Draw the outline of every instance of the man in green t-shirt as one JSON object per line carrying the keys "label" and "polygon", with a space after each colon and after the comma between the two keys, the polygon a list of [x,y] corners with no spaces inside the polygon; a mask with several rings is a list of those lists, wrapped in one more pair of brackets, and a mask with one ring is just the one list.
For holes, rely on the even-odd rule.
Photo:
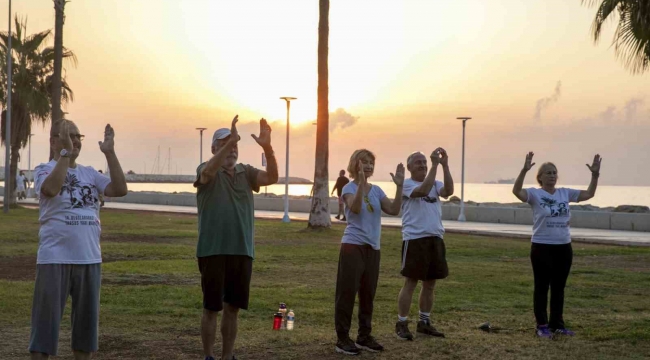
{"label": "man in green t-shirt", "polygon": [[260,119],[260,136],[251,135],[263,149],[267,159],[266,172],[249,165],[238,164],[238,143],[241,138],[238,134],[236,126],[239,117],[235,115],[230,130],[226,128],[219,129],[214,133],[211,149],[213,156],[209,161],[200,165],[197,170],[197,179],[194,184],[197,189],[198,220],[199,234],[197,249],[197,255],[203,294],[203,314],[201,324],[201,336],[206,360],[214,360],[214,347],[218,313],[223,310],[221,325],[222,343],[222,359],[234,359],[233,350],[237,332],[237,320],[239,309],[248,309],[250,283],[254,253],[254,210],[253,191],[258,192],[261,186],[271,185],[278,181],[278,171],[277,164],[271,144],[271,129],[265,119]]}

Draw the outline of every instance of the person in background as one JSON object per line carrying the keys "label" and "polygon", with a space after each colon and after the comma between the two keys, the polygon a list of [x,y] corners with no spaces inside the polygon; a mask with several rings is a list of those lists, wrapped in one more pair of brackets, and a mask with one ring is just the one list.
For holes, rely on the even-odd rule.
{"label": "person in background", "polygon": [[19,200],[25,199],[27,198],[26,193],[27,184],[27,180],[25,176],[23,171],[20,171],[16,178],[16,191],[18,199]]}
{"label": "person in background", "polygon": [[[573,254],[571,245],[570,222],[571,215],[569,203],[589,200],[595,196],[602,158],[596,154],[591,165],[586,164],[591,173],[591,180],[587,191],[567,188],[557,188],[558,172],[557,168],[553,163],[547,162],[539,167],[536,178],[539,188],[532,188],[522,189],[524,180],[527,173],[536,164],[531,162],[535,153],[529,152],[526,157],[524,165],[514,184],[513,193],[518,199],[529,204],[533,211],[533,230],[531,250],[530,256],[534,275],[534,312],[537,324],[536,331],[537,336],[543,338],[550,338],[554,335],[564,335],[573,336],[574,332],[566,328],[563,317],[564,297],[564,291],[571,267]],[[547,299],[549,288],[551,293],[550,308],[550,320],[547,314]]]}
{"label": "person in background", "polygon": [[[104,196],[103,194],[99,194],[100,206],[101,207],[103,207],[105,205]],[[101,169],[97,171],[99,172],[99,173],[103,175],[103,171]]]}
{"label": "person in background", "polygon": [[[378,281],[380,260],[381,215],[382,211],[390,215],[399,215],[402,196],[402,188],[404,181],[404,166],[400,163],[397,167],[395,174],[390,174],[396,186],[396,194],[394,200],[390,200],[380,187],[371,184],[366,180],[374,174],[375,154],[365,149],[354,151],[349,161],[348,172],[354,180],[343,187],[342,194],[344,200],[347,223],[341,243],[335,297],[335,327],[338,340],[335,348],[336,352],[348,355],[356,355],[363,349],[373,352],[381,352],[384,348],[371,336],[374,299]],[[350,339],[349,333],[357,292],[359,296],[358,322],[359,326],[356,342]]]}
{"label": "person in background", "polygon": [[331,195],[336,189],[338,201],[338,213],[336,217],[337,220],[346,221],[346,218],[344,212],[344,203],[341,195],[343,187],[349,183],[349,179],[345,175],[345,170],[341,170],[338,177],[336,182],[332,190]]}

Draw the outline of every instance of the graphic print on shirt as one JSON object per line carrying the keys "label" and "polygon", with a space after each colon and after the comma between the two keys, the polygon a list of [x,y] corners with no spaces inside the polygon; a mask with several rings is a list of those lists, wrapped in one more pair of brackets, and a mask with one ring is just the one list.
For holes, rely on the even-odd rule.
{"label": "graphic print on shirt", "polygon": [[74,208],[97,208],[98,198],[96,194],[98,193],[95,185],[91,184],[81,185],[75,174],[67,173],[64,183],[61,188],[59,195],[63,196],[64,192],[67,192],[70,199],[70,205],[67,209]]}
{"label": "graphic print on shirt", "polygon": [[540,206],[543,208],[549,208],[551,217],[564,217],[569,216],[569,211],[568,202],[559,202],[554,199],[542,196]]}

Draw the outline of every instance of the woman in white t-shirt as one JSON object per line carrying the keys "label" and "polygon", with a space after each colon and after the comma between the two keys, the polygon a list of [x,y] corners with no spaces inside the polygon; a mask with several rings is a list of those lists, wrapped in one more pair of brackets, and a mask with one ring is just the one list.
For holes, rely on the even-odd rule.
{"label": "woman in white t-shirt", "polygon": [[[524,166],[515,182],[513,189],[514,195],[522,201],[530,204],[533,211],[533,230],[531,252],[531,259],[534,276],[534,309],[537,325],[536,335],[540,337],[551,338],[553,334],[574,336],[574,332],[566,329],[563,318],[564,290],[572,263],[572,252],[570,232],[570,212],[569,203],[588,200],[594,197],[598,181],[601,159],[599,155],[595,155],[592,165],[586,164],[593,175],[587,191],[565,188],[556,188],[558,173],[556,166],[549,162],[542,164],[539,168],[536,179],[541,188],[534,188],[522,189],[526,173],[536,164],[532,162],[533,152],[528,152]],[[550,322],[547,314],[546,307],[549,287],[551,291],[550,312]]]}
{"label": "woman in white t-shirt", "polygon": [[[354,151],[347,169],[353,181],[343,187],[342,193],[347,221],[340,250],[335,299],[335,326],[338,340],[335,348],[337,352],[349,355],[357,355],[362,348],[371,352],[380,352],[384,348],[370,335],[374,300],[378,280],[380,257],[381,211],[391,215],[399,215],[404,181],[404,166],[400,163],[397,167],[396,173],[391,175],[397,188],[395,198],[391,201],[380,187],[371,184],[366,180],[374,174],[375,154],[365,149]],[[349,334],[355,301],[358,292],[359,298],[359,327],[356,342],[351,340]]]}

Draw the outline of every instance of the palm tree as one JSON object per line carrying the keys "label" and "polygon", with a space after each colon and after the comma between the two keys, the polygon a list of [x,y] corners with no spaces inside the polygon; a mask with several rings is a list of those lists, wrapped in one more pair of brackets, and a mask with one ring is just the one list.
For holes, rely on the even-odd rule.
{"label": "palm tree", "polygon": [[318,97],[317,124],[315,166],[315,170],[312,202],[308,226],[313,229],[324,228],[330,228],[331,222],[329,207],[329,185],[328,166],[329,150],[328,146],[329,136],[329,117],[328,94],[328,48],[329,26],[329,0],[319,0],[318,57],[318,87],[317,91]]}
{"label": "palm tree", "polygon": [[629,70],[632,74],[640,74],[646,71],[650,68],[650,1],[646,0],[582,0],[583,4],[586,3],[589,7],[599,3],[595,18],[592,27],[593,36],[596,43],[599,41],[603,25],[608,18],[613,18],[617,12],[619,18],[613,41],[616,56],[622,60],[625,68]]}
{"label": "palm tree", "polygon": [[[33,122],[39,122],[43,124],[50,118],[52,79],[54,53],[52,48],[44,48],[45,43],[52,32],[48,30],[27,36],[26,31],[26,21],[21,22],[16,15],[15,22],[16,32],[12,34],[12,49],[11,53],[12,69],[12,101],[11,126],[10,187],[5,191],[14,191],[16,186],[15,181],[20,149],[27,146]],[[7,79],[6,66],[3,66],[0,75],[1,88],[0,93],[0,103],[6,109]],[[8,46],[8,33],[0,33],[0,58],[6,63]],[[62,88],[64,89],[62,99],[66,101],[73,101],[73,93],[64,79]],[[2,142],[5,143],[5,132],[6,110],[3,110],[1,117],[1,134]],[[66,50],[63,56],[76,62],[76,58],[72,52]],[[15,202],[15,194],[13,194],[11,202]]]}
{"label": "palm tree", "polygon": [[[62,118],[61,102],[62,98],[62,63],[64,50],[63,49],[63,26],[65,18],[64,11],[66,0],[54,0],[55,16],[54,65],[52,83],[52,112],[51,116],[52,120],[50,131],[50,136],[57,135],[52,133],[55,128],[55,126]],[[54,155],[51,148],[50,150],[49,159],[51,160]]]}

